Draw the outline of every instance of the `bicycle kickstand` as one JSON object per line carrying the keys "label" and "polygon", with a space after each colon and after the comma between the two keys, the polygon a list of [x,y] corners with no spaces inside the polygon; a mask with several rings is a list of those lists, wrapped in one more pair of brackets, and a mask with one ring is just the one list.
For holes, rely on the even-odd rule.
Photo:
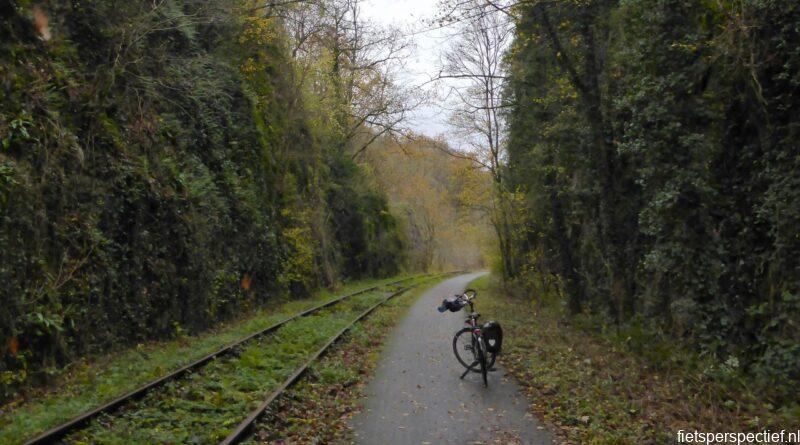
{"label": "bicycle kickstand", "polygon": [[461,376],[460,379],[463,379],[479,362],[476,361],[471,364]]}

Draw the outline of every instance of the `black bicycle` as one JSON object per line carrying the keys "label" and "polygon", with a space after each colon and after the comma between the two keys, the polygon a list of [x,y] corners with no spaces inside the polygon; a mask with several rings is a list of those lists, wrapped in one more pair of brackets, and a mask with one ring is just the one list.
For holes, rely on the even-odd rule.
{"label": "black bicycle", "polygon": [[498,323],[491,321],[481,326],[478,322],[480,314],[476,312],[473,301],[478,293],[472,289],[466,289],[464,293],[444,300],[443,304],[439,308],[440,312],[450,311],[457,312],[469,305],[470,312],[465,319],[467,326],[456,332],[453,341],[453,350],[457,359],[466,369],[460,378],[462,379],[471,372],[481,373],[484,384],[488,388],[487,374],[493,367],[502,343],[502,331]]}

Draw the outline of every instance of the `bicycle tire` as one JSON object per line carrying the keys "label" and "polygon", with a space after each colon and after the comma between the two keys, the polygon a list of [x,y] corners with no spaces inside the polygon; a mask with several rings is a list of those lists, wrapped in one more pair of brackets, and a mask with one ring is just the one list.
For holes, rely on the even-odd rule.
{"label": "bicycle tire", "polygon": [[487,352],[481,338],[478,338],[477,343],[478,356],[478,360],[480,365],[480,371],[482,375],[483,382],[485,387],[488,387],[488,380],[487,373],[488,375],[487,358]]}
{"label": "bicycle tire", "polygon": [[[458,331],[454,336],[452,345],[453,347],[454,354],[459,362],[464,368],[468,368],[475,362],[474,357],[474,351],[471,355],[471,357],[466,357],[470,360],[465,360],[459,352],[459,336],[465,335],[469,335],[469,344],[472,338],[471,334],[472,328],[466,327]],[[487,356],[486,366],[487,371],[493,368],[496,358],[496,354],[490,352]],[[482,372],[478,369],[472,368],[472,372]],[[468,343],[462,339],[461,346],[463,346]],[[461,348],[464,352],[467,349]]]}

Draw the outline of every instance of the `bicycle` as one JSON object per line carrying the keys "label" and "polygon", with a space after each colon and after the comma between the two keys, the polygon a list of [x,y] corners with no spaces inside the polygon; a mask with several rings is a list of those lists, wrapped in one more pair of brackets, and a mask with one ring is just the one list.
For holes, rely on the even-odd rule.
{"label": "bicycle", "polygon": [[473,301],[477,296],[477,292],[472,289],[466,289],[463,294],[457,295],[453,298],[445,300],[438,310],[442,312],[449,310],[454,313],[469,305],[470,312],[465,319],[467,326],[456,332],[453,341],[453,350],[457,359],[466,369],[460,378],[462,379],[471,372],[481,372],[484,386],[488,387],[487,374],[493,367],[502,342],[502,331],[496,322],[489,322],[482,326],[478,324],[480,314],[476,312]]}

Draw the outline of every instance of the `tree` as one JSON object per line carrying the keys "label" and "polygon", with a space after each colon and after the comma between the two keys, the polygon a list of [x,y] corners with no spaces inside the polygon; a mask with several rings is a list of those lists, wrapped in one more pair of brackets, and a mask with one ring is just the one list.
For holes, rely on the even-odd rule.
{"label": "tree", "polygon": [[507,15],[498,13],[494,7],[478,0],[441,4],[445,14],[441,21],[456,23],[454,42],[443,54],[441,71],[432,81],[448,81],[447,100],[450,106],[453,139],[461,143],[456,150],[446,150],[452,156],[470,160],[478,167],[488,171],[493,181],[494,192],[486,209],[498,240],[504,278],[515,276],[516,266],[514,262],[510,203],[512,191],[505,186],[504,174],[506,131],[502,110],[508,105],[502,100],[506,76],[502,58],[513,37],[513,29]]}
{"label": "tree", "polygon": [[[473,210],[478,202],[477,196],[465,197],[465,192],[487,187],[491,180],[487,172],[475,170],[472,161],[452,158],[440,147],[443,142],[416,135],[412,140],[399,142],[383,139],[366,156],[367,163],[373,171],[374,181],[387,193],[392,210],[402,222],[408,244],[409,266],[417,270],[445,270],[457,268],[466,269],[482,267],[484,256],[483,252],[485,235],[490,229],[484,213]],[[463,205],[467,200],[474,205]],[[466,184],[467,180],[475,183]]]}
{"label": "tree", "polygon": [[759,377],[771,375],[784,385],[799,377],[795,369],[800,348],[796,334],[778,327],[791,325],[800,315],[796,259],[800,246],[785,228],[799,220],[793,184],[798,184],[796,157],[791,154],[797,118],[788,111],[795,106],[797,82],[800,11],[782,2],[694,2],[679,0],[646,0],[635,2],[595,1],[585,2],[528,0],[503,10],[515,19],[515,41],[508,55],[510,80],[507,85],[509,131],[507,182],[522,194],[520,257],[526,268],[559,275],[572,312],[589,312],[609,317],[618,327],[633,322],[689,340],[707,353],[734,358]]}
{"label": "tree", "polygon": [[377,139],[384,136],[402,136],[408,131],[405,125],[408,112],[421,104],[425,99],[415,90],[398,82],[398,74],[404,67],[404,60],[412,47],[411,42],[398,29],[380,27],[361,18],[361,0],[311,0],[283,5],[271,13],[281,17],[291,37],[291,52],[298,62],[297,82],[299,87],[308,88],[323,100],[318,111],[339,126],[335,142],[340,149],[349,152],[352,158],[357,158]]}

